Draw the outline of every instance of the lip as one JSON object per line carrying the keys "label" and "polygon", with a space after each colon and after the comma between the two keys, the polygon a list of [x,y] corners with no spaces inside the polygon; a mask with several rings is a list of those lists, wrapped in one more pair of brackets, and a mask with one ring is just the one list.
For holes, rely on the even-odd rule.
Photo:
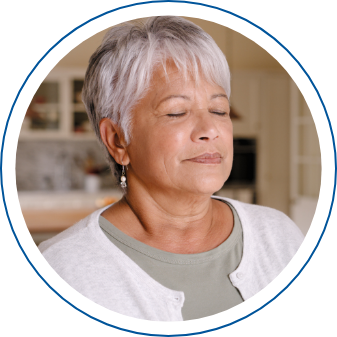
{"label": "lip", "polygon": [[216,152],[217,153],[205,153],[195,157],[186,160],[189,161],[205,164],[220,164],[221,162],[222,157],[221,157],[220,153]]}
{"label": "lip", "polygon": [[189,160],[198,159],[202,159],[217,158],[221,158],[221,156],[219,152],[214,152],[216,153],[204,153],[199,156],[189,159]]}

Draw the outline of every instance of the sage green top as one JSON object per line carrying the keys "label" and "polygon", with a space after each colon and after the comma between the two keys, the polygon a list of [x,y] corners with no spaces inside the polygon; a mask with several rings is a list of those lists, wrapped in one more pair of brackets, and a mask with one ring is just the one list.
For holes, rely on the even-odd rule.
{"label": "sage green top", "polygon": [[229,278],[229,274],[233,272],[239,265],[242,257],[243,244],[243,240],[241,223],[236,211],[231,204],[228,204],[233,212],[234,218],[234,226],[231,234],[221,245],[209,251],[196,254],[176,254],[160,250],[145,244],[125,234],[114,226],[107,220],[101,216],[99,218],[99,224],[104,233],[111,241],[116,246],[130,258],[151,277],[164,286],[170,289],[184,292],[185,300],[182,310],[183,320],[197,319],[218,313],[226,310],[244,301],[239,292],[232,284]]}

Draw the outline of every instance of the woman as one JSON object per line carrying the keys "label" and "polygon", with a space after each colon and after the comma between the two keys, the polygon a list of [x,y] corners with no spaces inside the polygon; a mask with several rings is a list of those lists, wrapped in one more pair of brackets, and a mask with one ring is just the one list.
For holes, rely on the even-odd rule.
{"label": "woman", "polygon": [[276,277],[292,258],[302,241],[302,236],[298,228],[284,214],[272,209],[211,196],[223,186],[231,171],[233,156],[233,135],[229,104],[230,88],[230,76],[226,59],[210,36],[191,22],[175,17],[154,17],[143,23],[129,23],[112,28],[106,35],[101,45],[91,57],[84,84],[83,99],[98,138],[103,146],[112,169],[125,193],[120,201],[96,212],[64,232],[40,245],[43,255],[64,280],[86,297],[107,308],[125,315],[151,320],[186,320],[204,317],[229,309],[254,295]]}

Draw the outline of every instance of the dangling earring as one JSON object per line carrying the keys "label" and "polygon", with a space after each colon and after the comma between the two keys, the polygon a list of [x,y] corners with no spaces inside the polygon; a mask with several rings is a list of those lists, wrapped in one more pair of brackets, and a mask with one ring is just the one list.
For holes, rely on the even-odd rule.
{"label": "dangling earring", "polygon": [[122,188],[126,188],[127,187],[126,180],[125,169],[123,164],[122,167],[122,175],[120,179],[121,180],[120,185]]}

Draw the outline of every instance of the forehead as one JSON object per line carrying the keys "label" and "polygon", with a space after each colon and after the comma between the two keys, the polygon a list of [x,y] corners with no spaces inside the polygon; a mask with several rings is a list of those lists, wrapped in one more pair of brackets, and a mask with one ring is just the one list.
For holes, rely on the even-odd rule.
{"label": "forehead", "polygon": [[169,59],[163,64],[158,65],[154,70],[152,74],[152,82],[160,81],[164,81],[168,83],[178,78],[186,80],[196,80],[196,82],[199,77],[204,79],[203,71],[200,65],[197,70],[198,74],[196,74],[196,71],[192,71],[193,67],[186,68],[182,68],[177,66],[174,61]]}
{"label": "forehead", "polygon": [[199,89],[197,88],[219,91],[217,92],[226,94],[225,90],[220,86],[213,82],[207,81],[200,67],[198,74],[196,74],[188,70],[182,70],[177,67],[173,62],[167,60],[165,66],[158,66],[153,72],[149,87],[148,93],[151,93],[157,95],[164,94],[168,91],[176,91],[187,90],[193,88]]}

